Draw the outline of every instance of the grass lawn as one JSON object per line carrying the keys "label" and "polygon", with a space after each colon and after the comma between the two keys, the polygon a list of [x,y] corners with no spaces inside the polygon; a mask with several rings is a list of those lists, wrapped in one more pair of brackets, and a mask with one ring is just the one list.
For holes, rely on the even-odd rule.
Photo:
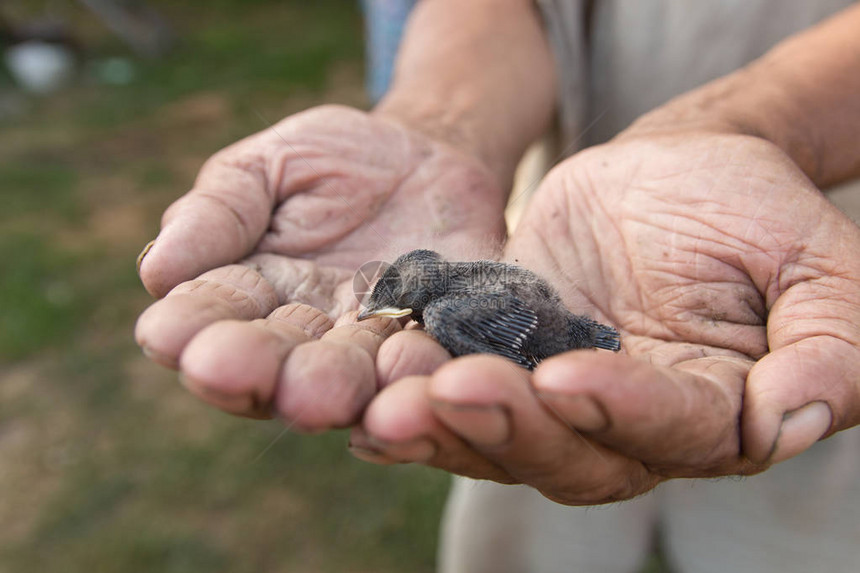
{"label": "grass lawn", "polygon": [[[56,572],[341,572],[432,571],[437,526],[448,483],[446,474],[419,467],[374,467],[348,456],[343,432],[311,437],[282,433],[279,424],[239,420],[203,406],[180,388],[173,373],[146,362],[132,340],[133,320],[150,301],[133,270],[136,254],[157,231],[161,211],[190,186],[201,163],[218,148],[265,127],[258,114],[273,120],[320,102],[364,105],[359,2],[336,1],[151,1],[176,27],[182,43],[162,61],[134,61],[138,77],[128,86],[104,86],[85,70],[77,84],[59,94],[29,102],[29,113],[0,121],[0,493],[0,571]],[[16,2],[9,14],[17,19],[40,14],[47,4],[60,5],[94,60],[128,52],[77,4],[33,1]],[[8,80],[0,79],[0,91],[11,89]]]}

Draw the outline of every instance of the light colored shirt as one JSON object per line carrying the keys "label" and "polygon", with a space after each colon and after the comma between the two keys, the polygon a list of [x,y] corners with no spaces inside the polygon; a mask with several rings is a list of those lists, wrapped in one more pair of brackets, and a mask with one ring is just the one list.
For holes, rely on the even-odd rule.
{"label": "light colored shirt", "polygon": [[557,63],[560,80],[560,118],[565,148],[578,137],[580,145],[574,146],[570,151],[607,140],[623,129],[639,116],[678,95],[737,69],[762,55],[781,40],[853,4],[848,0],[641,0],[536,0],[543,14]]}

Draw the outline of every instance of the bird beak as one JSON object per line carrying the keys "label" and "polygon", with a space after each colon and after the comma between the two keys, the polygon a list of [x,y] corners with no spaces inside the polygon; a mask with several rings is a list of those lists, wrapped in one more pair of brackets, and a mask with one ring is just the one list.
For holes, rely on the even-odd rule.
{"label": "bird beak", "polygon": [[412,309],[408,308],[402,309],[394,307],[385,307],[387,308],[373,309],[366,308],[359,313],[357,320],[360,321],[371,318],[381,317],[394,318],[399,318],[412,314]]}

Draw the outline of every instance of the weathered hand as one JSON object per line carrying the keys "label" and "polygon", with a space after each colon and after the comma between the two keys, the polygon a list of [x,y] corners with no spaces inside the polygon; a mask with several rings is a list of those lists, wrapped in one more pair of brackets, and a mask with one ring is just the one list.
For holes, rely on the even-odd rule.
{"label": "weathered hand", "polygon": [[792,162],[775,146],[754,137],[700,132],[638,136],[633,132],[614,142],[581,153],[555,169],[543,183],[506,249],[506,258],[535,270],[559,287],[571,310],[592,312],[600,320],[621,328],[625,354],[574,351],[546,360],[531,376],[500,358],[485,356],[464,357],[435,369],[447,355],[418,332],[397,333],[381,346],[377,366],[384,383],[404,378],[386,387],[371,403],[351,442],[357,455],[373,461],[419,461],[472,477],[530,484],[550,498],[567,504],[589,504],[630,498],[669,478],[755,473],[805,450],[822,437],[860,423],[860,230],[822,196]]}
{"label": "weathered hand", "polygon": [[160,234],[141,260],[140,275],[148,291],[161,298],[142,314],[135,329],[138,342],[154,361],[181,370],[186,385],[203,399],[230,412],[263,418],[278,413],[299,429],[317,430],[350,424],[376,390],[373,361],[380,342],[400,326],[388,319],[353,324],[358,303],[352,291],[352,276],[360,264],[374,260],[391,260],[402,251],[430,245],[453,253],[476,244],[489,248],[504,235],[504,197],[491,173],[470,156],[385,119],[347,108],[324,106],[291,117],[214,155],[202,169],[192,190],[166,210]]}

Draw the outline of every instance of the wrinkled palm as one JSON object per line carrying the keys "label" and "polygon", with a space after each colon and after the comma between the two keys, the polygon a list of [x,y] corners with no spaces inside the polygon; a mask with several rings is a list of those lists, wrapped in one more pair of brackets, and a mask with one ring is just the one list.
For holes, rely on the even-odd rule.
{"label": "wrinkled palm", "polygon": [[[588,504],[635,497],[666,478],[754,473],[804,450],[825,434],[857,424],[860,405],[856,374],[860,369],[860,229],[834,208],[782,152],[763,140],[738,135],[689,133],[627,138],[585,151],[563,163],[547,176],[506,247],[505,259],[528,267],[553,282],[573,312],[587,312],[621,330],[624,354],[575,351],[545,360],[531,377],[498,357],[464,357],[441,365],[445,358],[412,333],[395,333],[380,349],[378,367],[383,382],[403,378],[376,396],[352,437],[361,457],[374,461],[419,461],[468,476],[528,484],[561,503]],[[421,347],[425,363],[403,359]]]}
{"label": "wrinkled palm", "polygon": [[[322,406],[275,404],[278,394],[300,397],[303,391],[287,392],[292,383],[286,361],[294,348],[326,335],[352,347],[338,354],[324,345],[313,345],[294,360],[296,384],[311,384],[361,371],[360,382],[345,380],[344,396],[358,384],[362,398],[376,385],[366,372],[375,355],[375,340],[391,325],[362,325],[371,334],[351,334],[356,328],[328,333],[333,321],[350,319],[345,314],[359,305],[352,291],[352,277],[359,265],[376,259],[389,260],[414,247],[429,247],[464,258],[497,249],[504,235],[504,198],[493,175],[474,158],[389,121],[348,108],[326,106],[295,115],[214,155],[203,167],[192,190],[165,211],[162,232],[142,260],[139,273],[148,291],[162,298],[141,315],[135,332],[138,342],[153,360],[181,370],[189,387],[209,401],[232,412],[260,416],[277,413],[290,418],[299,410],[311,417]],[[335,415],[338,425],[355,416],[363,406],[360,398],[344,398],[348,412]],[[309,388],[307,400],[336,409],[335,400],[318,396]],[[327,426],[329,414],[309,425]],[[314,308],[296,307],[301,302]]]}

